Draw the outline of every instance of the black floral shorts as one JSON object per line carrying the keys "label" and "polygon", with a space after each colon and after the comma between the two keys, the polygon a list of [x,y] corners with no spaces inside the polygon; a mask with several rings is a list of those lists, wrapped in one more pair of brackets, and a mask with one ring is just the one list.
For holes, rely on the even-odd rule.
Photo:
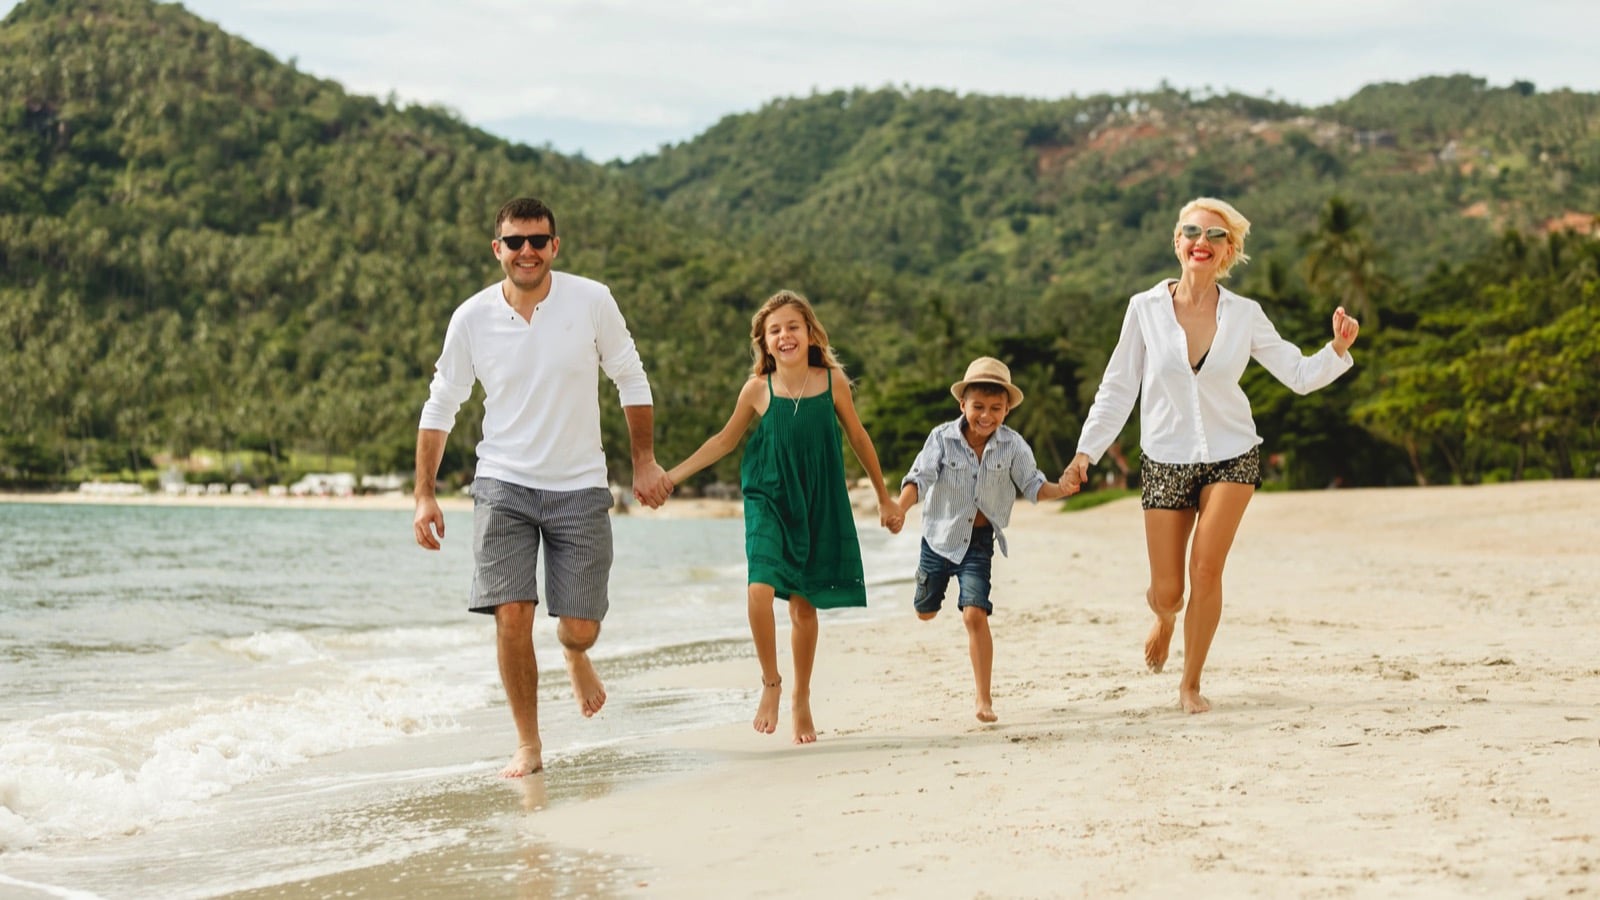
{"label": "black floral shorts", "polygon": [[1168,464],[1148,459],[1141,454],[1140,475],[1142,486],[1141,506],[1144,510],[1157,509],[1180,510],[1198,508],[1201,488],[1214,483],[1239,483],[1261,487],[1260,453],[1257,447],[1235,458],[1211,463]]}

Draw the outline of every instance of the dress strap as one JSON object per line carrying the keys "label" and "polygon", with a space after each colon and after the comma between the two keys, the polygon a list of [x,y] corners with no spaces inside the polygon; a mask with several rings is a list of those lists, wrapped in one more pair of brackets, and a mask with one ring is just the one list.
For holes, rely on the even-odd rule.
{"label": "dress strap", "polygon": [[772,383],[772,373],[768,371],[766,378],[769,396],[769,402],[776,397],[773,392]]}
{"label": "dress strap", "polygon": [[831,396],[832,390],[832,367],[827,365],[827,392],[829,396]]}

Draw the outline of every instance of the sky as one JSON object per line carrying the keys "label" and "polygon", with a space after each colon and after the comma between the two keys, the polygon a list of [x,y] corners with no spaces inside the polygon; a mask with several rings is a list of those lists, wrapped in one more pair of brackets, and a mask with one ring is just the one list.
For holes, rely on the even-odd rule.
{"label": "sky", "polygon": [[[1063,0],[682,0],[391,0],[381,3],[334,0],[187,0],[183,6],[308,73],[337,81],[354,93],[449,108],[467,122],[507,139],[599,160],[628,159],[695,137],[724,116],[755,110],[771,100],[840,88],[898,86],[1045,98],[1172,87],[1269,96],[1315,107],[1341,99],[1371,83],[1467,72],[1498,86],[1528,80],[1539,88],[1600,91],[1595,35],[1600,33],[1598,0],[1340,0],[1326,4],[1292,0],[1123,0],[1086,4]],[[18,4],[0,0],[0,15]]]}

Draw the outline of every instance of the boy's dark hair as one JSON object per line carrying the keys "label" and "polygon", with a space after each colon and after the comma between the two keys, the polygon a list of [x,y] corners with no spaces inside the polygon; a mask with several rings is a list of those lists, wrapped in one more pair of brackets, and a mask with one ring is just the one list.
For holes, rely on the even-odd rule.
{"label": "boy's dark hair", "polygon": [[1009,407],[1010,393],[1004,386],[993,382],[975,381],[967,384],[962,390],[962,399],[965,400],[967,394],[975,392],[984,397],[1000,396],[1007,397]]}
{"label": "boy's dark hair", "polygon": [[525,220],[536,220],[543,219],[549,222],[551,235],[556,235],[556,219],[552,211],[540,200],[530,197],[521,197],[509,201],[500,208],[495,223],[495,236],[499,238],[501,227],[505,221],[512,219]]}

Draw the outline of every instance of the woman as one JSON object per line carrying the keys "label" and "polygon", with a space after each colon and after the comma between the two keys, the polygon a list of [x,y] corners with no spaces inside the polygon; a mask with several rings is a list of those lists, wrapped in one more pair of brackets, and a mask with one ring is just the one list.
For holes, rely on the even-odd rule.
{"label": "woman", "polygon": [[1211,709],[1200,692],[1200,675],[1221,615],[1223,568],[1243,513],[1260,481],[1259,443],[1247,397],[1238,384],[1250,357],[1300,395],[1326,386],[1354,365],[1348,351],[1357,336],[1360,324],[1341,307],[1332,316],[1332,341],[1310,357],[1279,336],[1258,303],[1219,286],[1234,266],[1248,260],[1243,246],[1251,224],[1226,201],[1200,197],[1182,208],[1172,238],[1181,274],[1131,298],[1122,328],[1065,477],[1072,487],[1086,482],[1089,469],[1113,443],[1141,394],[1142,501],[1150,574],[1147,602],[1157,618],[1145,642],[1145,665],[1158,674],[1165,666],[1178,612],[1183,611],[1186,555],[1190,606],[1184,622],[1184,670],[1178,693],[1181,707],[1192,714]]}

